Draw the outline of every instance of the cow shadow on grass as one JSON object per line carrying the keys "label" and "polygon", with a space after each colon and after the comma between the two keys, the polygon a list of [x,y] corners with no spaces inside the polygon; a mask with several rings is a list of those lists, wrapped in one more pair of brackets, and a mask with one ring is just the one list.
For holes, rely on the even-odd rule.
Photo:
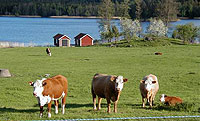
{"label": "cow shadow on grass", "polygon": [[[66,103],[66,108],[75,108],[88,107],[92,107],[93,109],[93,104],[91,103],[85,104],[71,103]],[[103,103],[102,102],[101,107],[107,107],[107,104]],[[55,108],[54,103],[52,103],[52,108]],[[35,104],[34,107],[39,107],[39,105],[37,104]],[[59,102],[59,108],[61,108],[61,104]],[[47,105],[43,106],[46,107],[47,107]]]}
{"label": "cow shadow on grass", "polygon": [[4,108],[0,108],[0,113],[15,113],[13,112],[22,113],[30,113],[37,112],[40,110],[38,109],[20,109],[10,108],[2,107]]}
{"label": "cow shadow on grass", "polygon": [[134,109],[142,109],[142,107],[143,109],[142,104],[126,104],[124,105],[129,106],[133,108]]}
{"label": "cow shadow on grass", "polygon": [[30,56],[34,56],[32,57],[37,56],[48,56],[46,55],[27,55]]}

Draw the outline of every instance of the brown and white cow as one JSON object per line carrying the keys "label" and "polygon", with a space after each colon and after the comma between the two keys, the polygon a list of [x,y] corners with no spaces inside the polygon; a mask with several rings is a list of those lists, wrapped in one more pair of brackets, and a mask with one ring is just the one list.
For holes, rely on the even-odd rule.
{"label": "brown and white cow", "polygon": [[140,90],[142,98],[143,106],[144,108],[145,106],[145,99],[147,99],[147,100],[150,105],[151,108],[153,104],[153,100],[154,101],[157,91],[158,93],[159,87],[159,86],[157,78],[155,75],[150,74],[150,75],[145,76],[143,79],[143,80],[140,81]]}
{"label": "brown and white cow", "polygon": [[124,76],[118,76],[102,74],[95,74],[92,81],[92,85],[91,89],[93,98],[94,110],[96,110],[96,94],[98,97],[98,105],[97,109],[100,110],[101,108],[101,102],[102,98],[106,98],[107,102],[107,112],[110,113],[111,99],[114,103],[114,112],[117,112],[117,103],[119,99],[121,91],[122,91],[124,82],[126,82],[129,80],[125,78],[122,77]]}
{"label": "brown and white cow", "polygon": [[62,99],[62,112],[64,115],[65,109],[65,105],[66,99],[68,88],[68,84],[67,80],[64,76],[60,75],[58,75],[51,78],[43,78],[42,80],[38,80],[34,82],[29,82],[30,85],[34,87],[33,94],[34,96],[38,98],[38,102],[40,106],[40,117],[42,117],[43,113],[43,106],[46,104],[48,104],[48,117],[51,117],[51,105],[52,101],[54,101],[55,107],[55,112],[57,115],[58,111],[58,100],[61,99]]}
{"label": "brown and white cow", "polygon": [[162,94],[160,98],[160,101],[165,104],[171,106],[175,106],[177,104],[181,104],[183,102],[181,98],[180,97],[168,96],[164,94]]}

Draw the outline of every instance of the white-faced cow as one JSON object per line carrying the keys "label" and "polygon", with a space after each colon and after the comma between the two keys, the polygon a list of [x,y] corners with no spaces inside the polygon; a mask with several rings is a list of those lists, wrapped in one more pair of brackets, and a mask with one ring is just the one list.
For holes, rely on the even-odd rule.
{"label": "white-faced cow", "polygon": [[145,106],[145,99],[147,99],[147,100],[150,105],[151,108],[153,104],[153,100],[154,101],[157,91],[158,93],[159,87],[159,86],[157,78],[155,75],[150,74],[150,75],[144,77],[143,80],[140,81],[140,90],[142,98],[143,106],[144,108]]}
{"label": "white-faced cow", "polygon": [[108,106],[107,112],[110,113],[111,99],[114,103],[114,112],[117,112],[117,103],[119,99],[121,91],[122,91],[124,82],[126,82],[129,80],[125,78],[122,77],[124,76],[118,76],[102,74],[95,74],[93,78],[92,83],[91,89],[93,98],[94,110],[96,110],[96,94],[98,97],[98,105],[97,109],[100,110],[101,108],[101,102],[102,98],[106,98],[107,102],[107,108]]}
{"label": "white-faced cow", "polygon": [[29,82],[30,85],[34,87],[33,94],[36,98],[37,97],[39,105],[40,105],[40,117],[42,117],[43,113],[43,106],[46,104],[48,104],[48,117],[51,117],[51,104],[53,100],[55,104],[55,112],[57,115],[58,111],[58,100],[61,99],[62,99],[62,112],[64,115],[65,109],[65,105],[66,99],[68,88],[68,84],[67,80],[64,76],[60,75],[58,75],[51,78],[43,78],[42,80],[38,80],[34,82]]}
{"label": "white-faced cow", "polygon": [[181,104],[183,102],[181,98],[180,97],[168,96],[164,94],[162,94],[160,98],[160,101],[165,104],[171,106],[175,106],[177,104]]}

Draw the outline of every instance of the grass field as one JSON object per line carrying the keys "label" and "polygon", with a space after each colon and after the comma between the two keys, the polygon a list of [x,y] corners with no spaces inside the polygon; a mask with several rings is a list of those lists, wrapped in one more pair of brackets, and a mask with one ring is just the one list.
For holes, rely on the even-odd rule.
{"label": "grass field", "polygon": [[[100,47],[68,48],[51,48],[52,53],[51,57],[47,56],[43,47],[11,48],[0,48],[0,68],[5,68],[9,69],[13,76],[10,78],[0,78],[0,120],[40,120],[49,119],[47,117],[46,106],[43,118],[39,118],[39,109],[36,98],[32,94],[34,89],[27,83],[30,81],[34,81],[37,79],[41,79],[40,75],[49,74],[52,76],[59,74],[66,76],[69,84],[69,89],[66,106],[66,112],[63,116],[61,113],[61,108],[59,108],[59,114],[54,114],[54,105],[52,111],[52,119],[64,119],[87,118],[127,117],[151,116],[200,115],[200,70],[200,46],[194,46],[186,45],[182,46],[174,45],[175,46],[157,47],[118,48]],[[91,91],[90,92],[92,76],[96,73],[102,73],[120,75],[122,75],[130,80],[125,84],[118,103],[118,113],[106,113],[107,109],[106,100],[102,100],[102,109],[99,111],[93,111]],[[160,89],[156,97],[154,109],[144,108],[143,110],[142,105],[141,96],[139,90],[139,82],[144,76],[151,73],[154,74],[158,77]],[[194,104],[193,108],[188,111],[180,111],[156,108],[159,103],[159,97],[162,93],[173,96],[178,96],[188,103]],[[167,119],[169,121],[198,121],[200,118],[188,118],[186,119]],[[166,119],[146,119],[148,121],[166,121]],[[154,55],[155,52],[162,52],[163,56]],[[113,103],[111,109],[113,110]]]}

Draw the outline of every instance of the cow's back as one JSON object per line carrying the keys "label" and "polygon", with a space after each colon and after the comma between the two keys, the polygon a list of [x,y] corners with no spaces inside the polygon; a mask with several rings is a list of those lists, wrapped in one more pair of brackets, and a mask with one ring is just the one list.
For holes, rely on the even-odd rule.
{"label": "cow's back", "polygon": [[96,95],[98,95],[100,97],[105,98],[105,93],[107,92],[105,92],[108,85],[109,81],[111,77],[111,76],[103,74],[95,74],[95,75],[92,81],[92,89]]}
{"label": "cow's back", "polygon": [[60,75],[58,75],[51,78],[49,78],[43,81],[47,83],[44,87],[43,95],[49,96],[47,95],[49,95],[53,98],[60,98],[62,95],[64,91],[65,95],[67,94],[68,88],[68,84],[67,80],[64,76]]}

